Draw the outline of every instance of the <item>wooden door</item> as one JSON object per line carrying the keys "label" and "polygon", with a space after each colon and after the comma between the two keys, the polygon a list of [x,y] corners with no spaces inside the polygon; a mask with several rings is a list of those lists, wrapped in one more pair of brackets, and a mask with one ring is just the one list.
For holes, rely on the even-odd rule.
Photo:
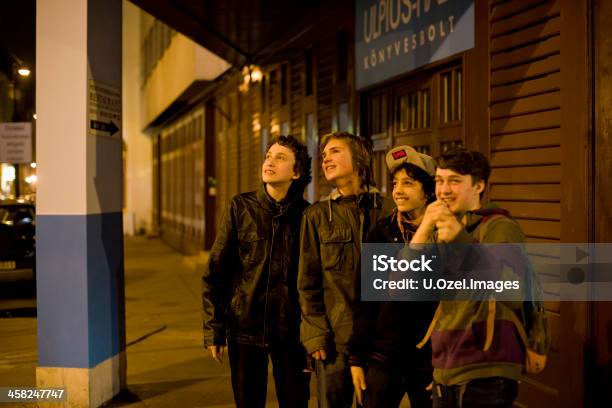
{"label": "wooden door", "polygon": [[383,193],[391,194],[384,154],[391,148],[400,145],[410,145],[418,151],[435,157],[442,153],[463,145],[464,126],[463,116],[464,90],[462,59],[443,66],[397,84],[367,93],[363,115],[366,119],[366,128],[373,143],[374,156],[373,167],[375,180]]}

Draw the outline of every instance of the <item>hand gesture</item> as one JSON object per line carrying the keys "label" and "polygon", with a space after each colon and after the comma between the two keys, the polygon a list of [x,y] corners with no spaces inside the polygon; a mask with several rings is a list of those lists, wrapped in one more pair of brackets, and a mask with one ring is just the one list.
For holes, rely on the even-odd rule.
{"label": "hand gesture", "polygon": [[356,396],[359,405],[363,405],[363,393],[366,389],[365,376],[363,368],[358,366],[351,366],[351,374]]}
{"label": "hand gesture", "polygon": [[211,352],[212,357],[217,361],[222,364],[225,347],[226,346],[215,345],[208,347]]}
{"label": "hand gesture", "polygon": [[311,356],[316,360],[325,361],[326,359],[327,358],[325,349],[321,349],[311,353]]}
{"label": "hand gesture", "polygon": [[425,213],[421,222],[411,241],[411,247],[417,247],[420,245],[429,243],[434,230],[437,229],[438,238],[438,242],[450,242],[457,236],[463,227],[444,201],[438,200],[427,206]]}
{"label": "hand gesture", "polygon": [[435,224],[437,231],[437,241],[443,243],[448,243],[453,241],[459,234],[463,228],[463,226],[454,214],[453,214],[445,203],[441,202],[441,205],[437,206],[435,210],[435,216],[436,220]]}

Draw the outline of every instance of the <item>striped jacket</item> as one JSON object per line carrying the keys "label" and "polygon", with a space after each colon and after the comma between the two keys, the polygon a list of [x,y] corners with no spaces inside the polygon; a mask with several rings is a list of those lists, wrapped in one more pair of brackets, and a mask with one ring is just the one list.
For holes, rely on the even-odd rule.
{"label": "striped jacket", "polygon": [[[501,377],[519,380],[524,369],[525,347],[516,326],[521,324],[517,318],[521,310],[522,302],[483,301],[453,300],[445,300],[440,302],[427,335],[419,345],[421,348],[431,336],[433,375],[435,383],[446,385],[464,384],[476,378]],[[524,236],[517,222],[509,216],[509,213],[492,203],[478,210],[468,213],[466,226],[451,244],[488,243],[524,243]]]}

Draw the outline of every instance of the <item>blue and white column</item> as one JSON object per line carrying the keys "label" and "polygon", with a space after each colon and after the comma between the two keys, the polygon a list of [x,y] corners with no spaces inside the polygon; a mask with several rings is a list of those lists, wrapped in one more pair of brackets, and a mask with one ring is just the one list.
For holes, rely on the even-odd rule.
{"label": "blue and white column", "polygon": [[125,323],[122,215],[121,67],[122,0],[37,0],[37,36],[36,85],[38,189],[37,194],[37,268],[38,348],[37,387],[66,387],[68,399],[66,407],[98,406],[115,396],[125,385]]}

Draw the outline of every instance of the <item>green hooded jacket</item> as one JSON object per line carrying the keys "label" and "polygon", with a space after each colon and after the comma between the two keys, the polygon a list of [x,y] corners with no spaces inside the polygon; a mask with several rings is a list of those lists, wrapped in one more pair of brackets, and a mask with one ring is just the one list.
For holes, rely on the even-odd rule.
{"label": "green hooded jacket", "polygon": [[[515,301],[441,301],[426,339],[431,334],[433,375],[435,383],[447,385],[463,384],[478,378],[503,377],[519,381],[525,368],[525,345],[519,334],[518,326],[523,303]],[[467,221],[464,228],[451,244],[464,244],[481,243],[485,244],[504,243],[524,243],[524,235],[518,224],[506,211],[491,203],[477,210],[466,213]],[[522,273],[525,264],[520,261],[522,254],[503,254],[503,261],[512,268],[513,273]],[[530,338],[543,340],[542,347],[538,347],[539,351],[545,354],[549,345],[546,334],[531,331]]]}
{"label": "green hooded jacket", "polygon": [[394,207],[393,201],[381,195],[377,189],[369,187],[367,191],[356,196],[342,196],[336,189],[327,197],[309,207],[305,212],[302,222],[300,241],[300,259],[298,269],[298,288],[302,317],[300,332],[302,342],[308,354],[324,348],[328,353],[344,353],[352,333],[353,319],[353,310],[360,270],[361,242],[368,232],[380,220],[390,215]]}

